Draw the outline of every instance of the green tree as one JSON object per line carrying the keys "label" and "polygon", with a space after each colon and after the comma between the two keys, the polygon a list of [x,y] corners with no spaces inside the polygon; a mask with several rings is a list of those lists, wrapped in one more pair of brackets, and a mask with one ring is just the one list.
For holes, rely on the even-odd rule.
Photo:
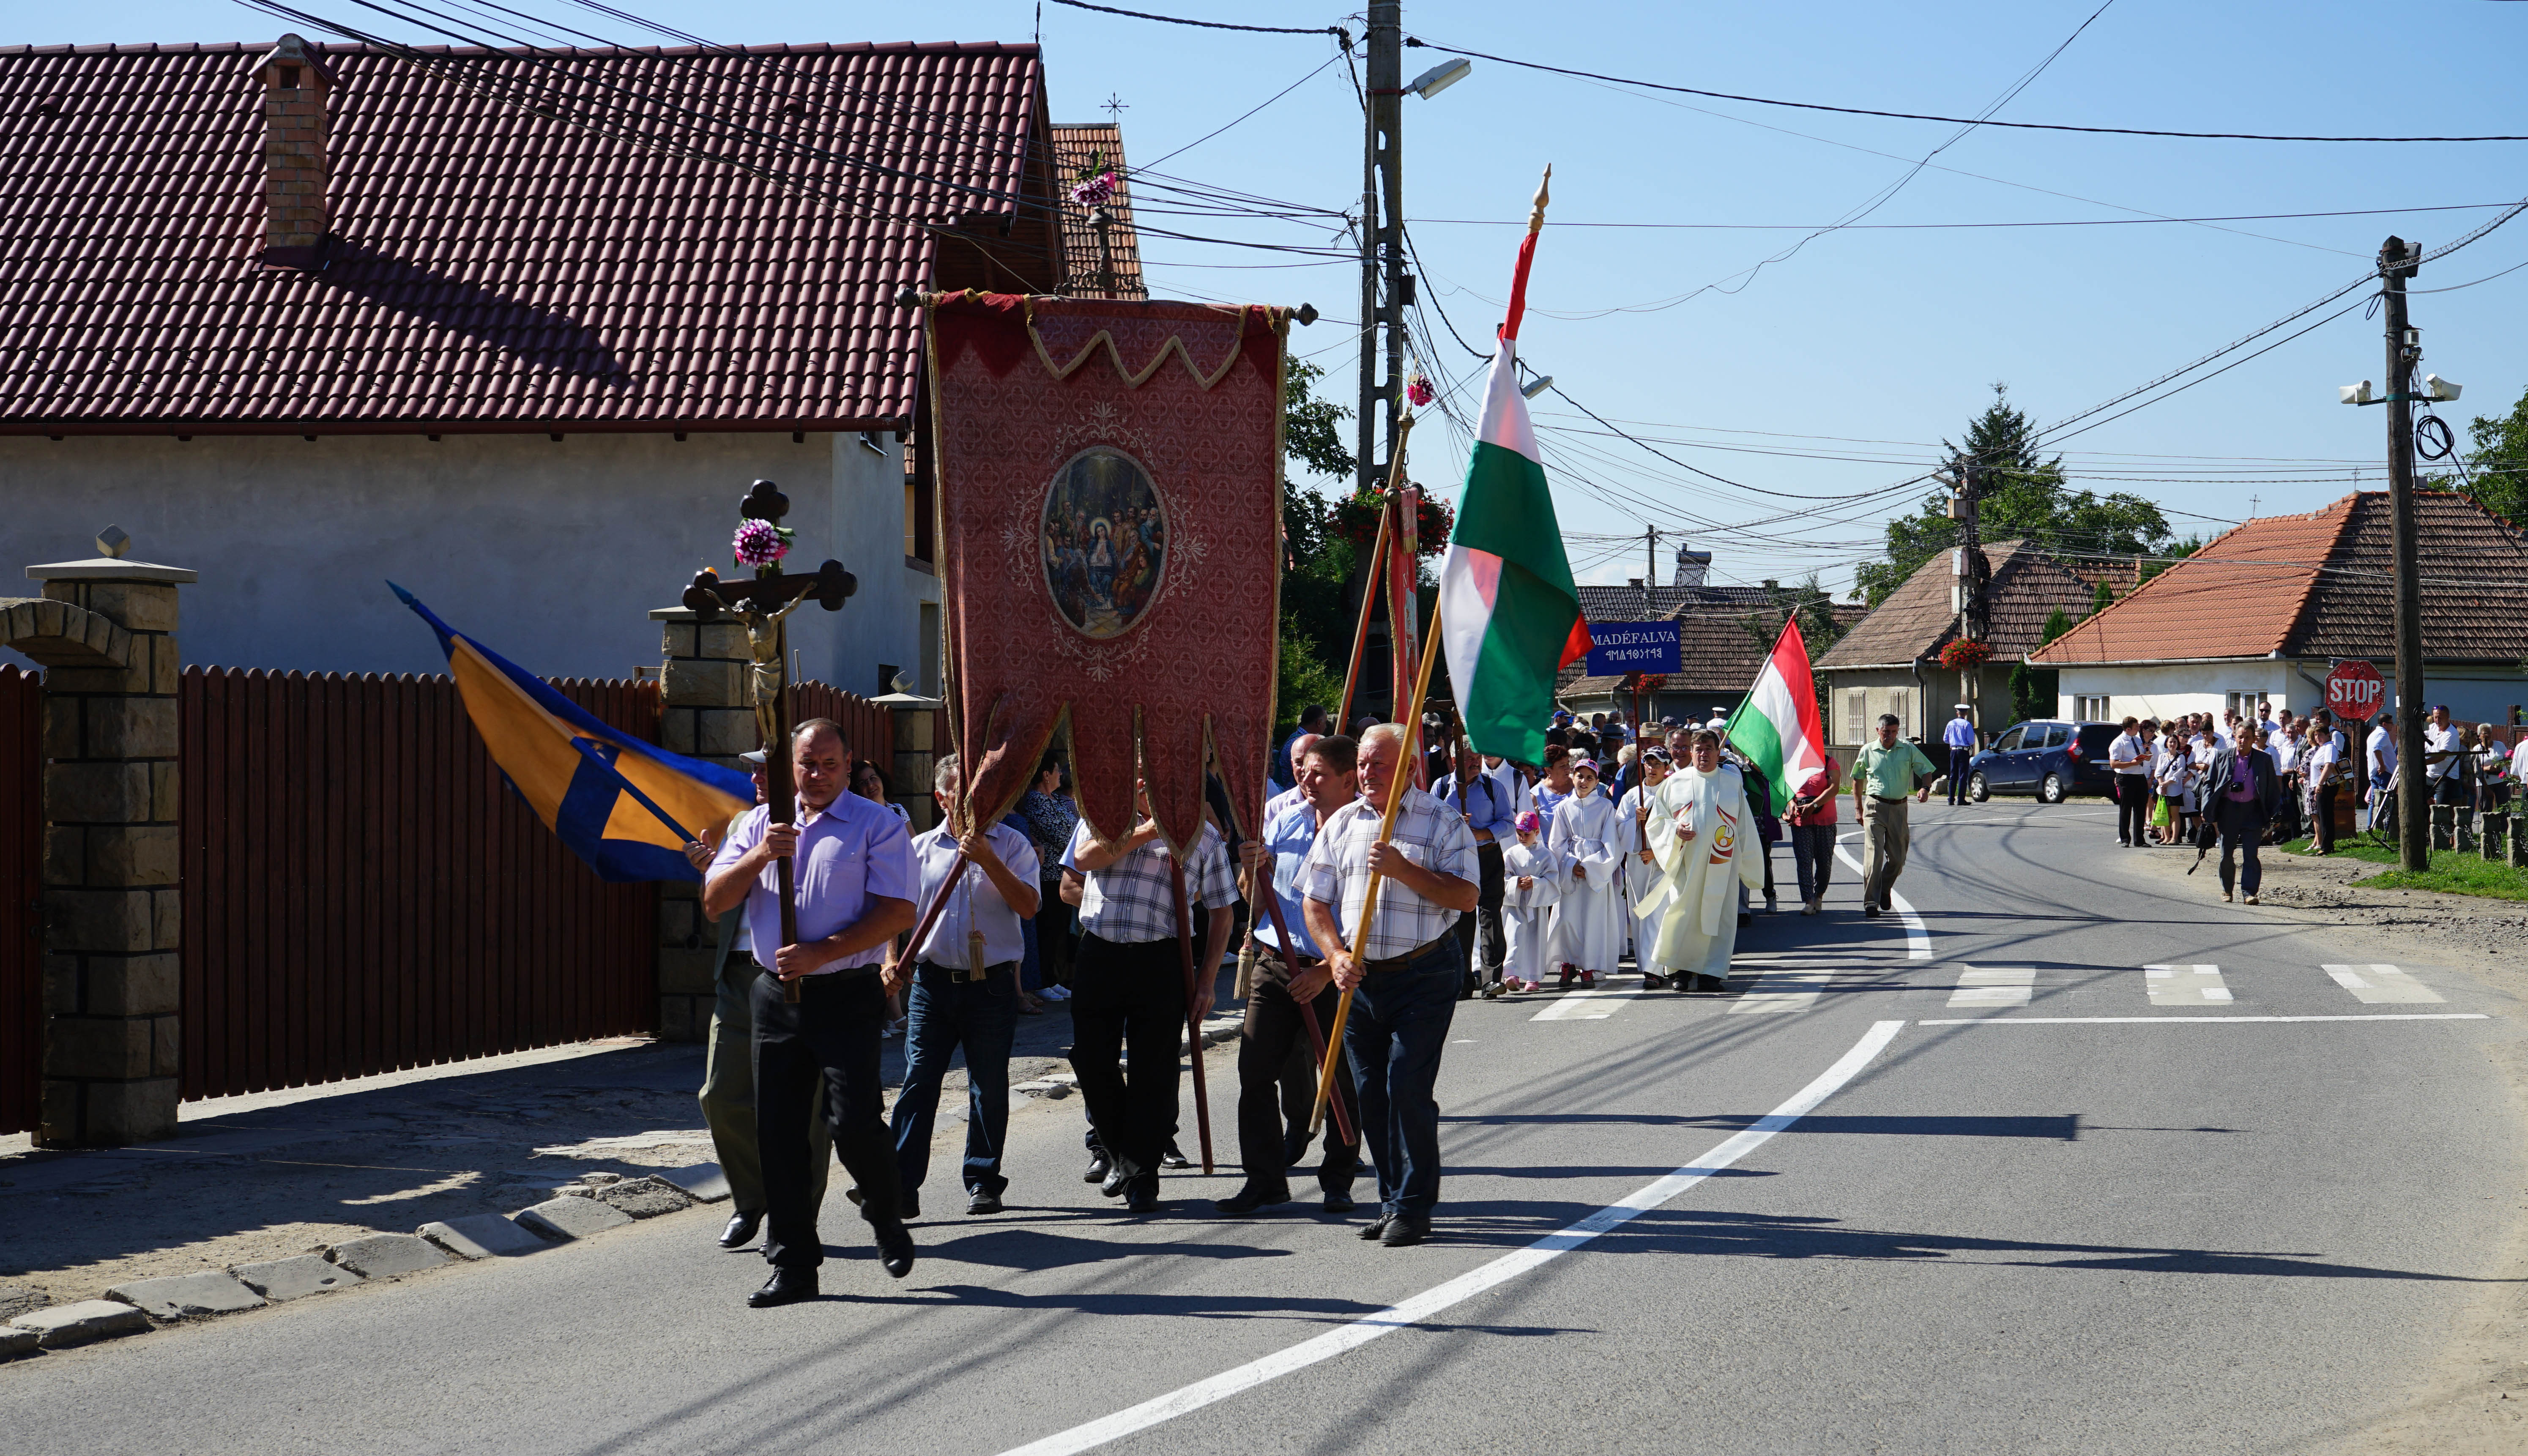
{"label": "green tree", "polygon": [[2113,602],[2114,595],[2107,581],[2101,579],[2095,585],[2088,614],[2093,615],[2103,610]]}
{"label": "green tree", "polygon": [[[1286,477],[1283,511],[1284,551],[1282,657],[1278,709],[1282,729],[1294,724],[1300,707],[1310,701],[1332,702],[1340,696],[1352,632],[1344,601],[1345,585],[1354,565],[1355,546],[1330,531],[1331,501],[1323,489]],[[1347,482],[1355,467],[1354,456],[1343,446],[1342,427],[1352,411],[1313,395],[1311,387],[1323,374],[1321,367],[1293,358],[1287,366],[1284,424],[1286,453],[1296,472]]]}
{"label": "green tree", "polygon": [[[1822,586],[1819,576],[1813,571],[1805,581],[1790,587],[1772,587],[1766,604],[1743,616],[1741,622],[1747,633],[1769,650],[1780,635],[1785,621],[1795,619],[1812,662],[1823,655],[1849,629],[1838,617],[1830,595]],[[1822,721],[1831,719],[1824,678],[1816,675],[1813,685]]]}
{"label": "green tree", "polygon": [[2461,491],[2486,509],[2520,527],[2528,528],[2528,392],[2524,392],[2506,416],[2474,418],[2469,428],[2472,448],[2465,452],[2464,472],[2434,473],[2423,482],[2431,488]]}
{"label": "green tree", "polygon": [[[2170,536],[2170,528],[2158,505],[2126,492],[2103,495],[2068,489],[2059,456],[2041,458],[2030,421],[2008,401],[2006,384],[1995,384],[1993,404],[1969,424],[1962,445],[1943,441],[1949,450],[1980,461],[1979,528],[1984,543],[2025,538],[2055,551],[2129,554],[2150,552]],[[1917,513],[1888,521],[1886,558],[1861,564],[1855,584],[1870,606],[1879,604],[1925,562],[1959,543],[1959,523],[1949,517],[1949,492],[1944,488],[1927,495]]]}

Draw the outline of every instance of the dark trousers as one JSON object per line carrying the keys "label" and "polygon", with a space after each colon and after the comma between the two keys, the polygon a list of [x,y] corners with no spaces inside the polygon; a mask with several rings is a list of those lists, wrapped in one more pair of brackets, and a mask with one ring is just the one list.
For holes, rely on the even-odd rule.
{"label": "dark trousers", "polygon": [[[1478,842],[1479,901],[1475,915],[1461,915],[1452,928],[1458,942],[1461,959],[1468,967],[1467,984],[1469,991],[1485,981],[1499,979],[1505,955],[1505,942],[1501,919],[1504,886],[1502,851],[1497,842]],[[1477,958],[1479,932],[1481,959]]]}
{"label": "dark trousers", "polygon": [[1074,955],[1073,925],[1074,908],[1059,898],[1059,880],[1043,883],[1039,911],[1033,919],[1040,985],[1067,985],[1070,980]]}
{"label": "dark trousers", "polygon": [[1002,1193],[1009,1181],[1000,1173],[1008,1122],[1008,1064],[1018,1013],[1014,964],[992,965],[981,980],[959,981],[954,972],[924,962],[918,966],[908,1005],[907,1061],[904,1082],[893,1109],[891,1127],[902,1188],[917,1191],[925,1178],[941,1083],[952,1054],[962,1049],[970,1084],[963,1184],[970,1192]]}
{"label": "dark trousers", "polygon": [[1784,825],[1792,847],[1803,901],[1822,899],[1832,878],[1837,824]]}
{"label": "dark trousers", "polygon": [[875,1224],[898,1219],[898,1172],[881,1116],[880,1034],[887,1017],[886,997],[875,970],[845,971],[802,977],[800,1003],[787,1003],[777,976],[760,975],[752,989],[753,1050],[758,1138],[767,1209],[764,1254],[767,1262],[783,1268],[815,1269],[824,1258],[816,1219],[818,1189],[809,1173],[807,1125],[814,1084],[820,1076],[825,1084],[824,1108],[835,1153],[863,1193],[862,1218]]}
{"label": "dark trousers", "polygon": [[1974,751],[1963,747],[1951,746],[1949,750],[1948,792],[1948,803],[1954,806],[1969,802],[1967,783],[1970,762]]}
{"label": "dark trousers", "polygon": [[[2219,872],[2225,894],[2236,888],[2248,895],[2257,895],[2261,882],[2259,848],[2265,824],[2263,816],[2250,806],[2245,810],[2237,810],[2225,806],[2217,811],[2221,850]],[[2243,868],[2235,866],[2234,859],[2243,850]]]}
{"label": "dark trousers", "polygon": [[[1306,1101],[1298,1106],[1295,1122],[1302,1138],[1313,1104],[1316,1065],[1299,1009],[1286,983],[1259,975],[1253,984],[1238,1044],[1238,1128],[1240,1161],[1249,1183],[1267,1187],[1287,1187],[1292,1149],[1285,1132],[1293,1066],[1305,1066]],[[1358,1149],[1342,1143],[1331,1109],[1326,1123],[1326,1155],[1319,1172],[1320,1185],[1329,1192],[1346,1192],[1357,1172]],[[1356,1129],[1359,1125],[1357,1103],[1348,1067],[1338,1067],[1333,1089]],[[1329,984],[1311,1004],[1322,1030],[1330,1021],[1339,996]]]}
{"label": "dark trousers", "polygon": [[2118,805],[2118,835],[2121,844],[2136,845],[2148,843],[2148,819],[2152,796],[2147,775],[2117,773],[2114,777],[2115,794]]}
{"label": "dark trousers", "polygon": [[2342,785],[2338,782],[2330,782],[2319,787],[2316,792],[2316,823],[2313,830],[2315,849],[2320,853],[2331,853],[2334,848],[2337,806]]}
{"label": "dark trousers", "polygon": [[1096,1139],[1133,1174],[1155,1174],[1176,1123],[1181,1049],[1186,1026],[1181,951],[1175,938],[1129,944],[1109,942],[1091,933],[1083,937],[1075,969],[1072,1063]]}
{"label": "dark trousers", "polygon": [[1442,1179],[1435,1083],[1455,1008],[1462,971],[1453,940],[1444,937],[1439,947],[1401,967],[1368,974],[1358,985],[1344,1030],[1345,1051],[1358,1085],[1359,1127],[1375,1162],[1383,1213],[1427,1221],[1436,1206]]}

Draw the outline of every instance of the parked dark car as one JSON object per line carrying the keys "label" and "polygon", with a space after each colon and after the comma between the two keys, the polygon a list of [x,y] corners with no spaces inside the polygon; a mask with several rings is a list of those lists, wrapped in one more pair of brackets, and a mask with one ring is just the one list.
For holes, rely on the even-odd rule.
{"label": "parked dark car", "polygon": [[2032,794],[2045,804],[2059,803],[2072,794],[2111,797],[2114,787],[2107,750],[2121,730],[2116,724],[2032,720],[2014,724],[1970,760],[1968,789],[1972,799],[1980,803],[1995,794]]}

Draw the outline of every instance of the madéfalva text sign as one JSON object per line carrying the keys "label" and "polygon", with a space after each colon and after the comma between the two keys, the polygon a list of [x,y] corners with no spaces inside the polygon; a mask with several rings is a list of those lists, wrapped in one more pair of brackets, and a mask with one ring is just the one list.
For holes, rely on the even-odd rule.
{"label": "mad\u00e9falva text sign", "polygon": [[1590,622],[1589,627],[1592,645],[1586,659],[1588,675],[1605,676],[1632,673],[1670,674],[1680,671],[1680,638],[1678,622],[1670,620],[1643,622]]}

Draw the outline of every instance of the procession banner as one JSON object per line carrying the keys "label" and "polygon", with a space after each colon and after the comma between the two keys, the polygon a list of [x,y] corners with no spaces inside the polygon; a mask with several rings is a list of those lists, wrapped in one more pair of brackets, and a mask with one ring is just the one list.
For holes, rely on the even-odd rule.
{"label": "procession banner", "polygon": [[1270,308],[965,293],[930,298],[926,325],[953,732],[968,764],[969,806],[983,822],[1000,817],[1032,783],[1043,752],[1059,737],[1066,742],[1082,815],[1100,841],[1119,842],[1134,827],[1134,779],[1146,774],[1153,815],[1171,845],[1188,846],[1201,830],[1205,749],[1213,750],[1232,806],[1259,804],[1274,704],[1278,650],[1283,371],[1287,312]]}
{"label": "procession banner", "polygon": [[606,725],[561,696],[543,680],[449,627],[410,593],[388,584],[437,634],[469,717],[505,779],[560,840],[607,882],[693,881],[702,877],[682,854],[686,838],[717,827],[754,805],[754,785],[746,774],[668,752]]}

